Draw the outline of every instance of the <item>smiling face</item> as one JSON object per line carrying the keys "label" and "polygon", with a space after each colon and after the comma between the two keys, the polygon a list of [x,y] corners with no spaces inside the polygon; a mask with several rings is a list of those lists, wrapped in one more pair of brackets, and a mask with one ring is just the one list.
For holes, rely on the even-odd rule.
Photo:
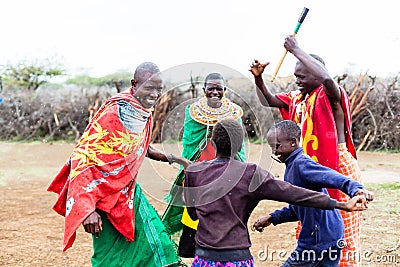
{"label": "smiling face", "polygon": [[292,152],[298,148],[298,141],[294,138],[289,138],[278,129],[274,129],[276,130],[269,131],[267,135],[267,141],[270,146],[272,150],[272,152],[276,157],[278,159],[282,162],[284,162],[289,156]]}
{"label": "smiling face", "polygon": [[297,62],[295,69],[294,74],[296,78],[296,84],[298,88],[303,95],[310,93],[312,91],[320,85],[320,81],[317,80],[307,69],[301,62]]}
{"label": "smiling face", "polygon": [[226,91],[225,83],[223,79],[211,79],[207,80],[206,85],[204,88],[205,95],[206,95],[208,107],[209,106],[213,108],[219,108],[222,104],[221,100],[224,95],[225,89]]}
{"label": "smiling face", "polygon": [[160,97],[162,93],[163,85],[162,80],[159,74],[155,74],[148,72],[144,72],[139,75],[138,80],[134,84],[134,90],[133,96],[141,103],[144,108],[152,108]]}

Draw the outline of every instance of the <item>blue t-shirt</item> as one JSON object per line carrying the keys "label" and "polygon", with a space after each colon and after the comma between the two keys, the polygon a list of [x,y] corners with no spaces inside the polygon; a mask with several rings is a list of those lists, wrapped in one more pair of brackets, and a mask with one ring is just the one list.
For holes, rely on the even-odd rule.
{"label": "blue t-shirt", "polygon": [[[301,251],[306,250],[312,250],[320,252],[336,245],[338,240],[343,238],[344,232],[344,226],[342,218],[338,210],[325,210],[289,204],[289,206],[271,213],[273,225],[287,222],[300,220],[302,224],[302,228],[299,236],[297,250]],[[308,155],[304,154],[302,148],[298,148],[285,160],[286,168],[284,180],[294,185],[301,187],[328,194],[326,188],[335,188],[341,190],[352,198],[358,190],[364,188],[361,184],[344,176],[336,171],[321,165],[312,160]]]}

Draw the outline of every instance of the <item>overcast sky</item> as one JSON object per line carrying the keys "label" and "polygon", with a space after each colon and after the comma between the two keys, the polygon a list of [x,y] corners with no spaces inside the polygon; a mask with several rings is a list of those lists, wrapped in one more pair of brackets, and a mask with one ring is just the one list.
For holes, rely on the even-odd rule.
{"label": "overcast sky", "polygon": [[[297,36],[298,43],[306,52],[318,54],[323,57],[330,73],[334,75],[346,72],[358,73],[367,71],[371,74],[385,77],[400,73],[400,16],[397,1],[366,1],[348,0],[324,1],[318,0],[310,1],[222,0],[185,1],[171,0],[166,1],[98,0],[2,0],[1,5],[0,21],[1,29],[0,54],[0,65],[21,60],[39,59],[53,57],[62,62],[72,76],[81,73],[97,76],[109,74],[119,70],[132,70],[143,61],[153,61],[163,70],[182,64],[196,62],[208,62],[222,64],[249,76],[248,67],[253,59],[272,62],[265,73],[272,74],[284,50],[283,42],[286,35],[292,34],[303,7],[308,7],[310,10]],[[292,75],[295,59],[289,53],[279,73],[280,76]]]}

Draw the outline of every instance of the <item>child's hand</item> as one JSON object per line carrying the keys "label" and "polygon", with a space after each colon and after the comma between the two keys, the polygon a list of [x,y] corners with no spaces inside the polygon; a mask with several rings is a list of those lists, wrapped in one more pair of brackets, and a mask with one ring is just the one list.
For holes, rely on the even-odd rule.
{"label": "child's hand", "polygon": [[358,190],[356,194],[355,195],[355,196],[360,195],[364,195],[364,198],[365,196],[367,202],[372,201],[373,201],[374,198],[373,193],[365,189],[361,189],[359,190]]}
{"label": "child's hand", "polygon": [[252,231],[258,230],[256,231],[262,232],[265,227],[269,226],[272,222],[272,216],[270,215],[267,216],[262,218],[257,219],[256,222],[254,222],[251,228]]}
{"label": "child's hand", "polygon": [[185,170],[186,170],[186,169],[189,165],[193,163],[194,162],[190,162],[192,161],[185,159],[187,158],[182,157],[178,156],[180,157],[176,157],[175,161],[179,164],[183,166]]}
{"label": "child's hand", "polygon": [[366,199],[364,195],[357,195],[355,196],[347,202],[338,202],[337,204],[339,209],[341,209],[349,212],[356,211],[363,211],[367,209],[368,209]]}

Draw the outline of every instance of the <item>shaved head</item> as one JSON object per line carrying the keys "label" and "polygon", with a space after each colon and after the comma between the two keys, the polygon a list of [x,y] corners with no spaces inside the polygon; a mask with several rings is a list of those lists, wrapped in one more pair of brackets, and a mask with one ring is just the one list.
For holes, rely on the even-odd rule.
{"label": "shaved head", "polygon": [[225,84],[225,81],[222,75],[223,74],[217,73],[210,73],[206,76],[205,80],[205,84],[204,85],[206,88],[208,80],[220,80],[224,81]]}
{"label": "shaved head", "polygon": [[133,79],[137,82],[142,83],[140,82],[144,82],[143,79],[144,77],[146,81],[151,75],[161,72],[160,71],[157,65],[151,62],[143,62],[145,63],[141,63],[136,69],[134,73]]}
{"label": "shaved head", "polygon": [[301,136],[301,130],[299,126],[295,123],[292,121],[288,120],[284,120],[274,125],[269,129],[268,134],[273,133],[279,134],[282,138],[289,140],[289,139],[294,138],[299,141]]}
{"label": "shaved head", "polygon": [[[309,54],[309,55],[321,63],[325,66],[325,63],[323,59],[319,56],[315,54]],[[302,64],[301,61],[299,61],[295,64]]]}

